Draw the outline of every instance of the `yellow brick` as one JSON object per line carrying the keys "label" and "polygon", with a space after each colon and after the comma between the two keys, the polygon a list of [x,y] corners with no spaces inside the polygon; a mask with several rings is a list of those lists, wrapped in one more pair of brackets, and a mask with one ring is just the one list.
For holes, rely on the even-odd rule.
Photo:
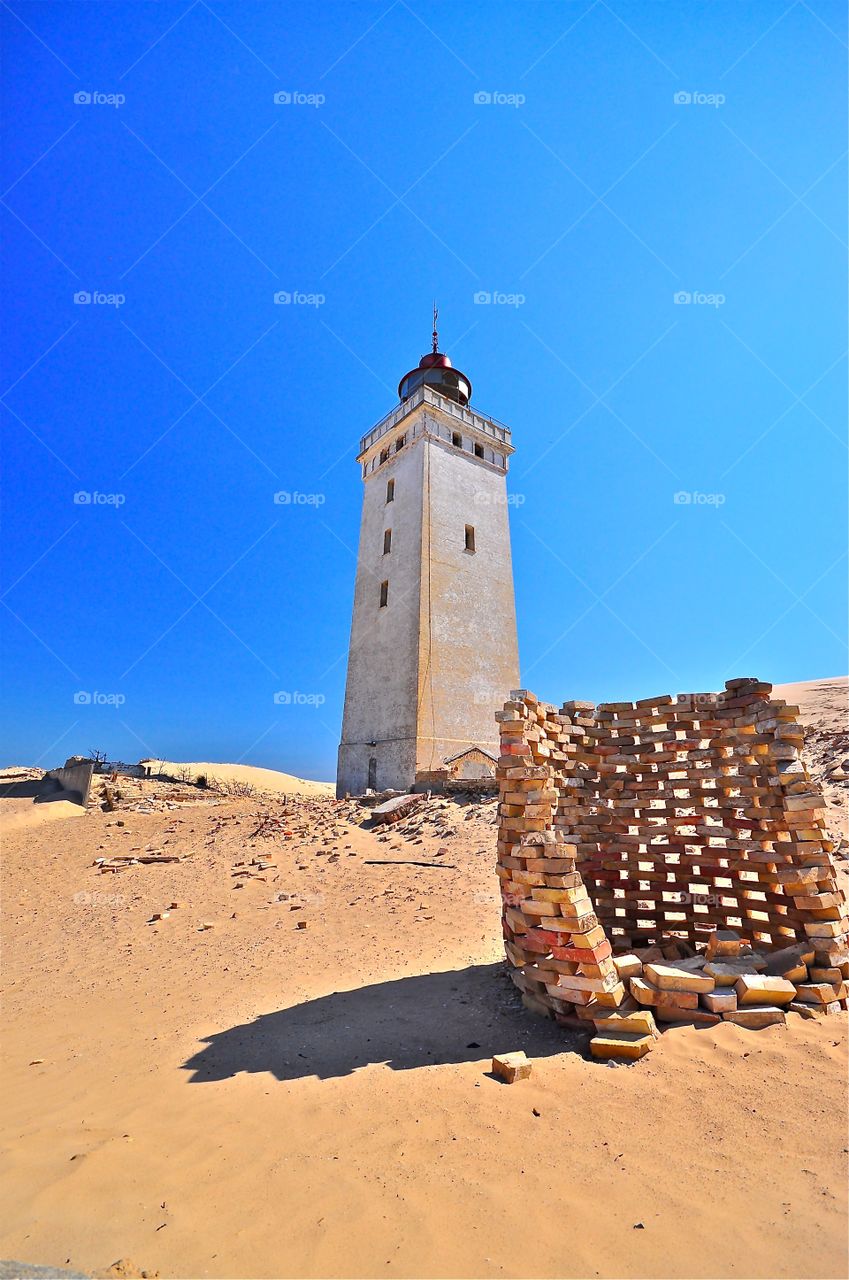
{"label": "yellow brick", "polygon": [[783,1009],[773,1006],[764,1006],[741,1009],[723,1014],[724,1020],[749,1029],[758,1029],[775,1024],[784,1024],[786,1020]]}
{"label": "yellow brick", "polygon": [[523,1050],[505,1054],[497,1055],[492,1058],[491,1070],[494,1075],[508,1084],[527,1078],[531,1075],[532,1065]]}
{"label": "yellow brick", "polygon": [[652,962],[644,966],[645,977],[663,992],[708,992],[713,990],[715,986],[714,978],[706,973],[681,969],[668,965]]}
{"label": "yellow brick", "polygon": [[642,975],[643,965],[641,960],[635,955],[631,954],[619,956],[613,956],[613,962],[621,979],[625,979]]}
{"label": "yellow brick", "polygon": [[606,1031],[596,1036],[590,1041],[590,1049],[593,1056],[602,1060],[637,1060],[654,1048],[655,1037],[650,1034]]}
{"label": "yellow brick", "polygon": [[739,1006],[763,1005],[772,1006],[788,1004],[796,998],[796,986],[786,979],[767,975],[740,976],[735,985]]}

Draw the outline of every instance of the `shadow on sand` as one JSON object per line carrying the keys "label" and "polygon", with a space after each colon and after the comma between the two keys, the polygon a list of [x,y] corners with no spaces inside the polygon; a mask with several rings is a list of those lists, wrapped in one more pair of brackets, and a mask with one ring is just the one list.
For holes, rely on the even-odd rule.
{"label": "shadow on sand", "polygon": [[57,780],[45,777],[39,778],[31,778],[18,775],[7,775],[0,785],[0,800],[32,799],[37,804],[60,800],[79,800],[78,792],[65,791]]}
{"label": "shadow on sand", "polygon": [[532,1058],[585,1049],[585,1037],[525,1011],[500,962],[451,971],[412,976],[321,997],[269,1014],[209,1037],[202,1048],[184,1064],[193,1084],[222,1080],[244,1072],[270,1072],[283,1082],[313,1075],[323,1079],[347,1075],[368,1064],[385,1063],[395,1070],[482,1060],[498,1053],[522,1049]]}

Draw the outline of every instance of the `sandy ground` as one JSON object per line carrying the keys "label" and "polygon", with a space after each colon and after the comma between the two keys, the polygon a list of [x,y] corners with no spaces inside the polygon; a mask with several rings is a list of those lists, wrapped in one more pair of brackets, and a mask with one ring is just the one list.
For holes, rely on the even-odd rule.
{"label": "sandy ground", "polygon": [[[586,1040],[524,1012],[502,968],[494,865],[495,804],[434,800],[388,836],[362,826],[368,814],[350,801],[251,797],[190,802],[156,813],[92,810],[80,821],[10,833],[4,841],[4,1087],[0,1136],[0,1255],[96,1273],[122,1257],[164,1277],[429,1276],[837,1277],[847,1274],[846,1016],[750,1032],[731,1026],[667,1031],[652,1054],[634,1067],[606,1067],[583,1058]],[[532,1079],[507,1088],[488,1075],[491,1054],[520,1048],[535,1060]],[[184,861],[99,874],[94,858],[149,849],[193,855]],[[242,876],[257,857],[277,864]],[[150,921],[176,902],[166,920]]]}

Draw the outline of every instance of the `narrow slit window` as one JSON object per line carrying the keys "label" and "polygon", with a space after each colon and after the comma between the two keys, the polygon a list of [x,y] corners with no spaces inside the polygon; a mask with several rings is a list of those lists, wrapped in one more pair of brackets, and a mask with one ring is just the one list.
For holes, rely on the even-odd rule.
{"label": "narrow slit window", "polygon": [[388,503],[394,501],[395,485],[394,479],[390,479],[387,483],[386,496],[386,502]]}
{"label": "narrow slit window", "polygon": [[467,524],[465,527],[465,550],[468,552],[475,552],[475,527]]}
{"label": "narrow slit window", "polygon": [[454,447],[458,448],[462,448],[462,435],[458,432],[453,432],[452,435],[452,443]]}
{"label": "narrow slit window", "polygon": [[478,443],[474,443],[474,452],[476,457],[480,458],[484,458],[484,449],[482,445]]}
{"label": "narrow slit window", "polygon": [[391,548],[392,532],[391,528],[384,531],[383,546],[383,555],[390,554]]}
{"label": "narrow slit window", "polygon": [[380,590],[379,607],[386,607],[388,602],[388,580],[383,580],[380,585]]}

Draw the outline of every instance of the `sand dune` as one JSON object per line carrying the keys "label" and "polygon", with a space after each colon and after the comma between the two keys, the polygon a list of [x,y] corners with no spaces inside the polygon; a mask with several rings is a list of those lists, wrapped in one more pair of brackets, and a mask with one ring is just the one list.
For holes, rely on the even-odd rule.
{"label": "sand dune", "polygon": [[805,745],[804,754],[809,773],[821,789],[828,804],[827,820],[830,830],[849,843],[849,806],[847,802],[847,781],[849,777],[849,680],[845,677],[831,678],[776,686],[773,694],[800,708],[800,718],[805,727]]}
{"label": "sand dune", "polygon": [[192,777],[203,775],[225,782],[249,784],[259,791],[298,795],[332,796],[335,791],[334,783],[306,779],[275,770],[242,764],[199,762],[147,761],[165,773],[181,777],[183,771],[189,771]]}
{"label": "sand dune", "polygon": [[813,680],[774,685],[773,695],[800,706],[802,719],[806,721],[821,721],[835,711],[843,716],[840,726],[845,728],[849,676],[839,676]]}

